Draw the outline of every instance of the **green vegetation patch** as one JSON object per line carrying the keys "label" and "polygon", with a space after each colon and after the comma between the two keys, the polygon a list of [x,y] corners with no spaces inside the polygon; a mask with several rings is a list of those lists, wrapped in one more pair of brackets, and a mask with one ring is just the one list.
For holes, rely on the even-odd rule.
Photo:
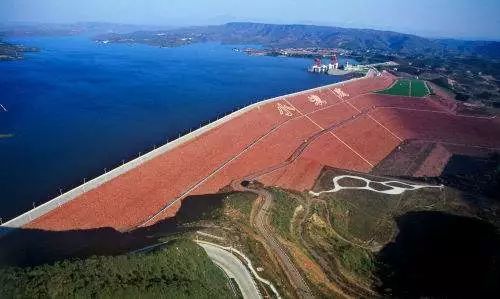
{"label": "green vegetation patch", "polygon": [[290,196],[284,191],[277,189],[273,188],[269,190],[272,192],[274,201],[271,210],[271,223],[278,232],[283,236],[289,239],[291,239],[290,225],[296,208],[300,203],[294,198]]}
{"label": "green vegetation patch", "polygon": [[345,190],[332,194],[328,194],[325,198],[327,201],[329,209],[330,220],[336,231],[342,235],[361,242],[367,242],[370,240],[382,243],[386,242],[392,236],[395,224],[391,214],[399,203],[399,196],[389,195],[362,190]]}
{"label": "green vegetation patch", "polygon": [[308,234],[317,249],[319,249],[329,260],[338,260],[344,269],[357,275],[365,281],[370,281],[373,276],[373,273],[376,267],[373,255],[369,251],[351,244],[339,238],[336,232],[330,227],[318,221],[318,218],[313,216],[308,222]]}
{"label": "green vegetation patch", "polygon": [[382,94],[397,95],[409,96],[410,94],[410,81],[408,80],[397,80],[396,83],[387,89],[377,92]]}
{"label": "green vegetation patch", "polygon": [[64,261],[50,265],[46,264],[32,268],[9,267],[0,269],[0,298],[98,298],[231,298],[231,292],[228,286],[228,282],[223,272],[211,262],[203,249],[191,241],[185,239],[173,241],[164,249],[146,253],[115,256],[106,256],[92,257],[84,260]]}
{"label": "green vegetation patch", "polygon": [[372,254],[366,250],[358,247],[353,246],[344,242],[334,237],[330,239],[330,244],[332,244],[334,249],[338,254],[339,261],[344,268],[355,273],[359,275],[363,278],[367,279],[371,278],[375,269],[375,263],[374,258]]}
{"label": "green vegetation patch", "polygon": [[227,195],[224,200],[224,204],[232,209],[239,211],[242,215],[249,219],[251,212],[253,203],[256,199],[257,195],[247,192],[238,192]]}
{"label": "green vegetation patch", "polygon": [[410,89],[412,98],[413,97],[423,97],[429,95],[430,92],[429,91],[425,82],[421,80],[411,80],[411,89]]}
{"label": "green vegetation patch", "polygon": [[376,92],[382,94],[395,95],[400,96],[423,97],[429,95],[429,90],[425,82],[421,80],[417,80],[413,79],[412,80],[406,79],[399,79],[395,84],[384,90]]}

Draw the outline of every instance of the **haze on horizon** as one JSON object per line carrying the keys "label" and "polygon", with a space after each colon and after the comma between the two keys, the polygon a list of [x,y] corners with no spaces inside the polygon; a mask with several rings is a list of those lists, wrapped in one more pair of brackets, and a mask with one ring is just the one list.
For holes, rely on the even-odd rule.
{"label": "haze on horizon", "polygon": [[356,0],[312,0],[308,1],[284,0],[256,0],[243,2],[231,0],[198,1],[194,0],[150,0],[146,1],[132,0],[64,0],[1,0],[0,5],[0,22],[34,22],[57,23],[92,22],[105,22],[131,24],[180,26],[218,24],[234,21],[248,21],[272,23],[284,23],[326,25],[356,28],[366,28],[386,30],[415,34],[428,37],[445,37],[467,39],[481,39],[500,40],[500,0],[421,0],[417,1],[383,0],[374,1]]}

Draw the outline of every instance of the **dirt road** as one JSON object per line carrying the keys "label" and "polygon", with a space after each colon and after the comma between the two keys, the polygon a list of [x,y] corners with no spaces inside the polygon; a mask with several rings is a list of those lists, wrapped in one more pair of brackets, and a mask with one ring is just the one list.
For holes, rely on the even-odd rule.
{"label": "dirt road", "polygon": [[235,181],[232,185],[235,190],[251,192],[257,194],[263,201],[258,210],[255,216],[252,220],[252,224],[264,239],[268,248],[272,251],[271,254],[275,256],[287,277],[290,283],[294,288],[299,298],[314,298],[314,296],[303,277],[285,251],[283,246],[276,237],[270,224],[269,211],[273,203],[273,197],[271,193],[264,189],[256,189],[243,187],[239,182]]}

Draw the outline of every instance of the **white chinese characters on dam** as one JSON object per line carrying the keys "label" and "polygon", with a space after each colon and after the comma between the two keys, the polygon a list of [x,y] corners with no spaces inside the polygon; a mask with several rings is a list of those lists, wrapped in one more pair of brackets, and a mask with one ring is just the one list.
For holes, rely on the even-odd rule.
{"label": "white chinese characters on dam", "polygon": [[342,89],[338,88],[334,88],[336,89],[333,89],[333,93],[338,97],[341,99],[345,99],[343,98],[349,97],[349,94],[345,92]]}
{"label": "white chinese characters on dam", "polygon": [[308,101],[312,103],[314,103],[315,106],[322,106],[328,103],[326,101],[321,99],[319,96],[315,95],[311,95],[309,96],[308,97]]}
{"label": "white chinese characters on dam", "polygon": [[297,110],[295,108],[281,103],[278,103],[276,106],[280,114],[281,115],[285,115],[290,117],[294,115],[293,114],[292,112]]}

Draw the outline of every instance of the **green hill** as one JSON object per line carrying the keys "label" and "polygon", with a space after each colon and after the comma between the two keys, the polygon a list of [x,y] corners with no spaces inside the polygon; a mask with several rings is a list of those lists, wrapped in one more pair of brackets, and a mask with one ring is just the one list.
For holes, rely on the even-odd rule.
{"label": "green hill", "polygon": [[52,265],[47,264],[30,268],[11,267],[0,269],[0,298],[112,298],[227,298],[231,296],[224,273],[210,260],[202,248],[188,240],[177,240],[169,243],[165,249],[158,250],[147,253],[112,256],[101,256],[80,260],[58,262]]}
{"label": "green hill", "polygon": [[356,29],[326,26],[304,25],[290,25],[237,22],[222,25],[189,27],[169,30],[139,31],[123,34],[114,33],[97,36],[95,40],[128,43],[141,43],[167,47],[199,42],[215,41],[231,44],[257,44],[273,48],[298,47],[343,48],[353,50],[362,50],[367,49],[408,54],[434,54],[440,57],[443,53],[461,55],[476,55],[491,58],[499,58],[500,42],[488,41],[468,41],[448,39],[431,39],[408,34],[386,31],[366,29]]}

